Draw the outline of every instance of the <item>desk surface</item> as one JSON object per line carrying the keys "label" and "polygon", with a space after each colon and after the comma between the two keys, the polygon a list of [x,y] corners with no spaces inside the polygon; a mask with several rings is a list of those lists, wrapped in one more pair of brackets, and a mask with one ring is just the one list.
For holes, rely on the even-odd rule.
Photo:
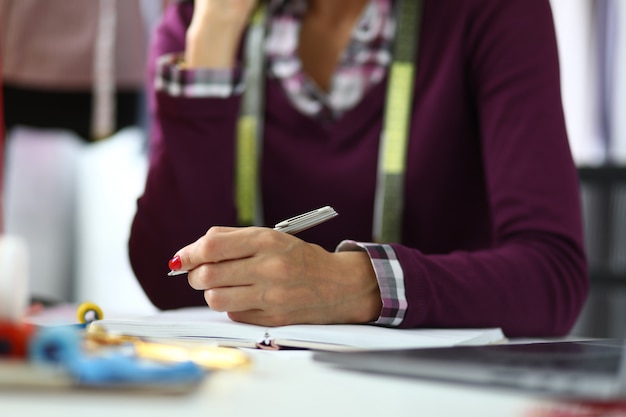
{"label": "desk surface", "polygon": [[527,417],[541,404],[540,400],[528,395],[392,377],[368,375],[335,369],[313,361],[308,351],[250,351],[254,364],[251,370],[218,372],[211,374],[195,392],[179,396],[159,396],[144,394],[74,391],[0,391],[0,416],[39,415],[49,417],[83,415],[90,417],[120,415],[139,416],[245,416],[315,416],[393,416],[422,415],[431,417],[444,416],[465,416]]}

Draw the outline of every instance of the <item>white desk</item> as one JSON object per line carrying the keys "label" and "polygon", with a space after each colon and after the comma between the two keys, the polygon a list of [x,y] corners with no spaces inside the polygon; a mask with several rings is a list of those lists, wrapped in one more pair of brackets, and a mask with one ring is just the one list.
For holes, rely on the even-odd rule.
{"label": "white desk", "polygon": [[526,417],[541,403],[539,399],[526,395],[383,376],[375,376],[338,370],[311,360],[309,352],[299,351],[250,351],[254,364],[252,369],[244,371],[226,371],[211,374],[196,392],[179,396],[160,396],[140,394],[82,391],[0,391],[0,416],[24,416],[67,417],[71,416],[108,417],[114,416],[153,417],[159,416],[180,417],[205,416],[270,416],[274,417],[289,416],[307,417],[352,416],[400,417],[421,415],[429,417],[445,416],[482,417]]}

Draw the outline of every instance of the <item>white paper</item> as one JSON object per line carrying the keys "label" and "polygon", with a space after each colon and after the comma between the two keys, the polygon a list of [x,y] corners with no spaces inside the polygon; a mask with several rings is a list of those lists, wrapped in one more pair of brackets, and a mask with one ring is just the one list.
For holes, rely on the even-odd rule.
{"label": "white paper", "polygon": [[388,328],[370,325],[294,325],[278,327],[266,327],[234,322],[228,318],[226,314],[213,311],[206,307],[196,307],[162,312],[154,315],[124,319],[103,320],[94,322],[110,332],[149,338],[203,338],[213,341],[223,339],[223,345],[232,345],[232,340],[240,340],[236,345],[253,345],[266,337],[283,346],[312,347],[330,350],[361,349],[387,349],[421,347],[439,347],[469,344],[485,344],[502,342],[505,338],[500,329],[406,329]]}

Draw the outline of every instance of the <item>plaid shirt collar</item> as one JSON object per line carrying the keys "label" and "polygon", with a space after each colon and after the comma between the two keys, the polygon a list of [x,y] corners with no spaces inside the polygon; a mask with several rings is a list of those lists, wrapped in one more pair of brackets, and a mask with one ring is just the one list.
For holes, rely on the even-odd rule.
{"label": "plaid shirt collar", "polygon": [[268,59],[269,75],[280,80],[283,87],[294,106],[307,115],[331,120],[339,117],[345,112],[356,106],[367,92],[384,78],[391,59],[391,46],[395,30],[395,22],[392,10],[392,0],[370,0],[356,26],[351,39],[341,58],[337,69],[333,77],[329,91],[322,90],[303,70],[297,51],[299,28],[308,4],[308,0],[271,0],[266,52]]}

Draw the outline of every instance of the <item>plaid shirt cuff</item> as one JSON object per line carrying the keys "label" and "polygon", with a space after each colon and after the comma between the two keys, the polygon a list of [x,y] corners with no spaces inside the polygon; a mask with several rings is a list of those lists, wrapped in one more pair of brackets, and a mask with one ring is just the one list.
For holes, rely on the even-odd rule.
{"label": "plaid shirt cuff", "polygon": [[404,318],[408,305],[405,293],[403,270],[393,248],[389,245],[357,242],[349,240],[345,240],[338,245],[336,251],[350,251],[361,250],[367,252],[371,260],[378,282],[383,306],[379,318],[373,323],[377,324],[391,326],[397,326],[401,324]]}
{"label": "plaid shirt cuff", "polygon": [[185,69],[181,53],[176,54],[165,54],[157,60],[155,80],[155,89],[173,96],[190,97],[209,97],[226,98],[243,92],[243,72],[241,68],[229,69],[205,69],[201,68]]}

